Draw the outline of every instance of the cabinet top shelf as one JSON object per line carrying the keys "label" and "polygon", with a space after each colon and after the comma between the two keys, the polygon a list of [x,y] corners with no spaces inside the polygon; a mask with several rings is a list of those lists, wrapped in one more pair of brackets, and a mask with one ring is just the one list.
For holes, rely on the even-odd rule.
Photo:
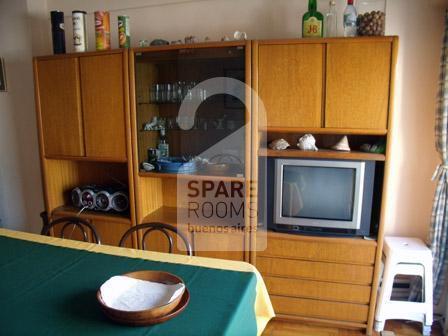
{"label": "cabinet top shelf", "polygon": [[305,127],[307,128],[291,127],[283,127],[269,126],[267,127],[260,127],[259,131],[269,132],[286,133],[295,133],[300,134],[304,133],[319,134],[330,134],[357,135],[387,135],[387,129],[361,129],[339,128],[313,128]]}
{"label": "cabinet top shelf", "polygon": [[163,178],[186,179],[192,179],[209,180],[229,182],[230,181],[236,181],[245,182],[245,177],[236,176],[214,175],[208,175],[199,173],[201,172],[196,173],[180,174],[172,173],[156,172],[152,172],[140,171],[139,174],[140,177],[154,177]]}
{"label": "cabinet top shelf", "polygon": [[260,148],[258,155],[264,157],[279,157],[302,158],[311,158],[334,159],[338,159],[345,160],[343,159],[354,160],[362,160],[381,161],[385,161],[385,155],[383,154],[370,153],[366,152],[354,151],[347,152],[331,150],[304,151],[297,149],[275,150],[264,148]]}
{"label": "cabinet top shelf", "polygon": [[[89,210],[86,210],[79,214],[80,217],[90,220],[102,220],[110,222],[115,222],[127,224],[131,225],[131,221],[128,215],[119,214],[106,212],[97,212]],[[72,206],[62,206],[55,208],[52,212],[52,216],[78,216],[80,209],[76,208]]]}

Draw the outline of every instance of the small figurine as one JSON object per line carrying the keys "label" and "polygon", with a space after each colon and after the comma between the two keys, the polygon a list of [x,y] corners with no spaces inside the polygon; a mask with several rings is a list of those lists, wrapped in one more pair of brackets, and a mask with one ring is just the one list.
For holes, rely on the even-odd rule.
{"label": "small figurine", "polygon": [[227,36],[223,36],[221,39],[221,41],[225,42],[226,41],[230,41],[230,38]]}
{"label": "small figurine", "polygon": [[140,48],[141,47],[149,47],[150,45],[149,41],[147,40],[139,40],[138,44]]}
{"label": "small figurine", "polygon": [[299,148],[300,149],[306,151],[318,151],[318,149],[315,144],[317,142],[312,134],[305,134],[299,139],[297,145]]}
{"label": "small figurine", "polygon": [[146,131],[158,131],[162,129],[162,128],[165,129],[165,119],[154,116],[152,120],[151,121],[144,124],[143,126],[143,130]]}
{"label": "small figurine", "polygon": [[276,150],[284,150],[289,147],[290,147],[290,144],[284,139],[278,139],[274,140],[269,144],[269,148]]}
{"label": "small figurine", "polygon": [[184,38],[185,44],[193,44],[198,42],[196,37],[194,36],[187,36]]}
{"label": "small figurine", "polygon": [[235,31],[234,34],[234,40],[238,41],[241,40],[247,40],[247,36],[246,32]]}
{"label": "small figurine", "polygon": [[349,152],[351,150],[349,146],[349,144],[347,136],[343,136],[336,144],[331,147],[331,149],[339,151],[345,151]]}

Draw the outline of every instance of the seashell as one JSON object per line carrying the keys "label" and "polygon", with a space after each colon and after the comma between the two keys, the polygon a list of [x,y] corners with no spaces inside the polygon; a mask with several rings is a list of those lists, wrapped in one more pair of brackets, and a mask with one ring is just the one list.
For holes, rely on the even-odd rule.
{"label": "seashell", "polygon": [[276,150],[283,150],[291,146],[290,145],[285,139],[275,139],[277,140],[273,140],[269,145],[269,148]]}
{"label": "seashell", "polygon": [[142,165],[143,169],[146,171],[151,171],[155,169],[155,166],[154,165],[147,162],[143,162]]}
{"label": "seashell", "polygon": [[306,151],[318,151],[318,149],[315,144],[317,142],[312,134],[306,134],[299,138],[297,145],[299,148],[300,149]]}
{"label": "seashell", "polygon": [[331,149],[339,151],[350,151],[349,143],[348,140],[347,136],[343,136],[336,144],[331,147]]}

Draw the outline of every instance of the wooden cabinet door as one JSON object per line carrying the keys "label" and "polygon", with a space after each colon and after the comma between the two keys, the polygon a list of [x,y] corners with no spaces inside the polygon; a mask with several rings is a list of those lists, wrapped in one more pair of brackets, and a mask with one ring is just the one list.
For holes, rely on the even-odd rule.
{"label": "wooden cabinet door", "polygon": [[114,54],[80,57],[81,74],[82,102],[84,122],[86,154],[87,157],[120,160],[126,160],[126,132],[125,113],[126,109],[125,104],[125,86],[124,67],[123,54]]}
{"label": "wooden cabinet door", "polygon": [[[266,110],[266,126],[282,128],[289,127],[321,127],[322,115],[322,107],[323,65],[324,48],[322,44],[312,44],[264,45],[260,45],[258,51],[258,94],[263,103]],[[260,126],[263,127],[263,118],[260,114]]]}
{"label": "wooden cabinet door", "polygon": [[328,43],[327,50],[325,127],[387,130],[387,121],[389,101],[389,93],[392,44],[386,41],[365,41],[349,43],[339,42]]}
{"label": "wooden cabinet door", "polygon": [[78,58],[60,58],[49,60],[39,60],[35,61],[36,91],[43,144],[44,154],[47,156],[84,156],[84,148],[81,107]]}
{"label": "wooden cabinet door", "polygon": [[245,242],[244,232],[216,232],[216,227],[212,226],[208,227],[202,227],[201,232],[192,232],[193,240],[193,247],[196,256],[215,258],[230,260],[244,261],[244,250]]}

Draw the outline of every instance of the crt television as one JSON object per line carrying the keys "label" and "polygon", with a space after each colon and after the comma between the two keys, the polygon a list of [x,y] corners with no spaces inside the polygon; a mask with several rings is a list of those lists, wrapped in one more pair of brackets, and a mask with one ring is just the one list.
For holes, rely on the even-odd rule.
{"label": "crt television", "polygon": [[369,235],[371,218],[374,183],[375,162],[368,161],[328,160],[300,159],[275,159],[274,188],[274,216],[273,221],[274,229],[299,232],[351,235]]}

